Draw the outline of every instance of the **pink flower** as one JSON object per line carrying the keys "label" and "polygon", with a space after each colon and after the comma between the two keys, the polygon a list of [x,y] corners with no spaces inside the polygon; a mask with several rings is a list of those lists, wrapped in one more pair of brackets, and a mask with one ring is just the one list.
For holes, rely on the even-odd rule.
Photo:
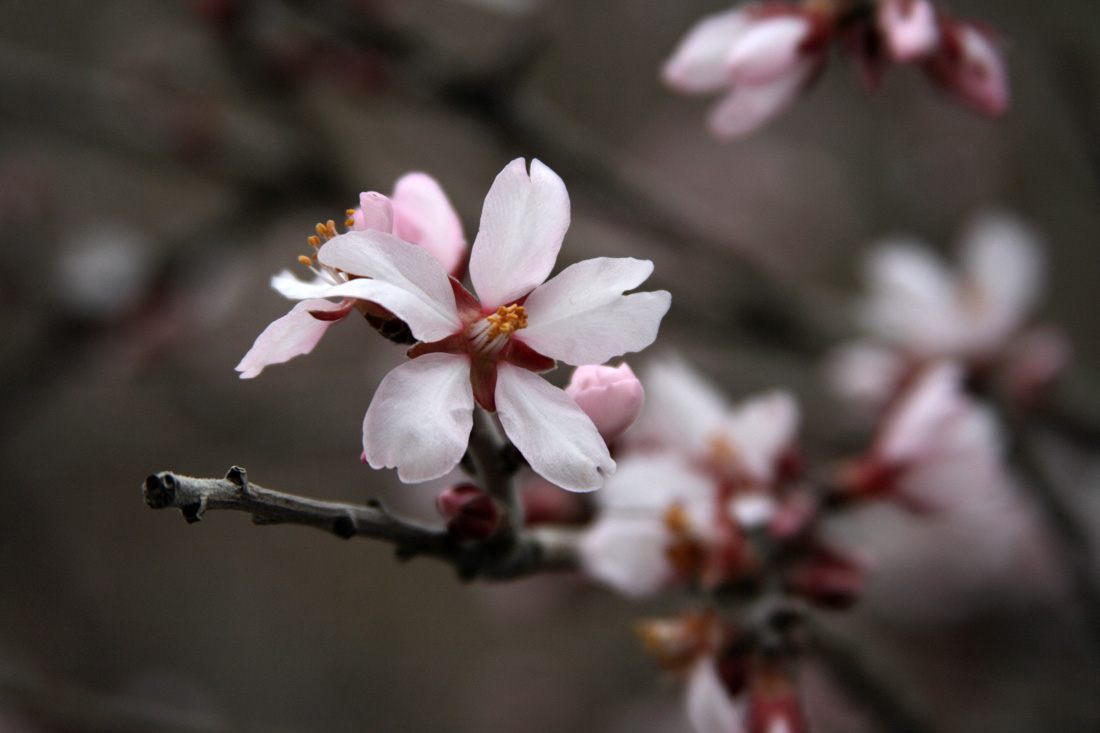
{"label": "pink flower", "polygon": [[[943,486],[945,493],[963,492],[996,471],[1001,453],[1001,441],[998,429],[990,414],[976,405],[963,391],[961,367],[957,363],[943,362],[925,368],[900,397],[882,422],[869,454],[849,469],[844,479],[845,487],[852,496],[894,496],[913,509],[924,510],[944,503],[944,492],[934,495],[923,489],[922,474],[955,475],[955,483]],[[949,473],[942,470],[946,466],[950,467]]]}
{"label": "pink flower", "polygon": [[[974,221],[964,238],[958,271],[952,271],[930,250],[911,240],[890,241],[876,249],[867,260],[866,273],[869,293],[858,306],[857,316],[870,338],[844,345],[835,350],[826,367],[828,379],[841,396],[853,400],[869,414],[879,410],[893,397],[902,381],[924,364],[941,358],[962,362],[971,372],[999,366],[1024,332],[1024,327],[1041,293],[1044,265],[1037,237],[1016,219],[1000,214],[987,214]],[[1038,354],[1031,358],[1055,367],[1063,360]]]}
{"label": "pink flower", "polygon": [[617,367],[588,365],[579,367],[575,370],[565,391],[592,420],[606,443],[610,444],[630,427],[640,414],[644,401],[644,392],[641,382],[636,378],[628,365],[624,363]]}
{"label": "pink flower", "polygon": [[594,258],[571,266],[547,282],[570,220],[569,199],[562,179],[540,162],[533,160],[529,176],[524,159],[516,159],[499,174],[485,200],[479,232],[471,253],[469,273],[480,300],[466,290],[425,250],[379,230],[352,231],[328,241],[317,254],[321,265],[348,274],[349,280],[328,290],[329,295],[355,298],[379,304],[406,323],[420,343],[409,350],[410,361],[391,371],[379,386],[364,419],[364,449],[371,467],[396,467],[403,482],[418,482],[436,478],[456,467],[467,447],[475,404],[497,413],[505,432],[536,472],[563,488],[580,491],[597,489],[616,466],[591,419],[565,393],[531,373],[551,369],[557,359],[577,365],[598,363],[649,346],[671,301],[668,292],[622,293],[640,285],[653,270],[652,262],[629,259]]}
{"label": "pink flower", "polygon": [[998,116],[1006,112],[1009,102],[1009,94],[1006,64],[999,48],[998,40],[992,31],[975,23],[953,20],[944,15],[940,18],[940,33],[942,37],[938,52],[926,62],[925,69],[931,78],[952,96],[973,111],[990,116]]}
{"label": "pink flower", "polygon": [[732,138],[747,135],[771,120],[792,103],[817,74],[825,62],[826,21],[819,13],[796,6],[776,2],[747,6],[706,17],[691,29],[666,63],[662,73],[665,83],[679,91],[692,94],[707,94],[729,90],[711,113],[710,128],[717,137]]}
{"label": "pink flower", "polygon": [[[432,255],[452,274],[459,274],[465,258],[466,246],[459,219],[446,196],[435,180],[423,173],[409,173],[397,181],[392,199],[375,192],[361,193],[359,209],[349,211],[347,225],[356,231],[376,230],[390,233],[419,246]],[[287,298],[300,301],[287,315],[273,322],[260,335],[236,368],[242,378],[254,378],[268,365],[285,362],[296,356],[311,352],[332,323],[343,319],[358,306],[362,306],[365,314],[384,318],[385,313],[346,296],[336,303],[324,299],[335,296],[330,292],[347,281],[347,275],[316,261],[310,268],[316,277],[312,282],[304,282],[285,269],[271,279],[272,286]],[[318,225],[318,236],[310,240],[315,247],[321,246],[321,237],[327,240],[337,235],[331,221],[328,226]],[[302,256],[303,261],[309,263],[311,258]]]}
{"label": "pink flower", "polygon": [[878,7],[878,26],[893,60],[903,63],[925,58],[936,50],[940,35],[936,9],[929,0],[880,0]]}
{"label": "pink flower", "polygon": [[776,512],[775,486],[780,477],[781,461],[794,442],[799,420],[798,405],[788,393],[776,391],[753,398],[733,408],[700,377],[678,362],[655,365],[647,374],[648,404],[628,446],[639,451],[622,458],[617,472],[595,498],[601,510],[596,522],[586,531],[581,543],[582,563],[587,574],[630,596],[648,596],[678,581],[699,579],[705,586],[715,587],[744,571],[750,559],[745,553],[743,533],[768,524]]}

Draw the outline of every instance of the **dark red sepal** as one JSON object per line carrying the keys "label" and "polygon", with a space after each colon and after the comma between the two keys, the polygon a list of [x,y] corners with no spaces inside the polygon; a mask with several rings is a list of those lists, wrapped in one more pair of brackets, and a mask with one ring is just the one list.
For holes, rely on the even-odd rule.
{"label": "dark red sepal", "polygon": [[495,390],[497,379],[497,367],[495,362],[479,359],[473,359],[471,370],[471,383],[475,400],[485,411],[496,412],[495,397]]}

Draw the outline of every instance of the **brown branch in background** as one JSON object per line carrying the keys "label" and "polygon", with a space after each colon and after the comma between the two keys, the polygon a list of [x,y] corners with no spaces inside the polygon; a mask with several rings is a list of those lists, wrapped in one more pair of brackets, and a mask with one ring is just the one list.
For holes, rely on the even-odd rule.
{"label": "brown branch in background", "polygon": [[219,715],[183,709],[153,701],[110,694],[70,685],[43,680],[5,668],[0,670],[0,701],[5,709],[15,711],[37,723],[47,723],[58,727],[49,729],[112,733],[228,733],[232,731],[277,731],[271,726],[261,726],[232,724]]}
{"label": "brown branch in background", "polygon": [[913,703],[901,694],[900,689],[885,682],[881,673],[870,668],[851,643],[841,638],[808,615],[805,620],[810,652],[821,663],[837,685],[855,705],[862,707],[879,725],[880,729],[889,733],[931,733],[931,724],[915,713]]}
{"label": "brown branch in background", "polygon": [[1100,658],[1100,582],[1094,557],[1092,544],[1084,524],[1074,511],[1070,491],[1059,484],[1047,465],[1034,432],[1029,426],[1025,415],[1007,399],[999,399],[998,404],[1002,420],[1009,434],[1011,460],[1021,471],[1030,495],[1050,530],[1061,558],[1061,564],[1067,568],[1072,591],[1080,604],[1086,631],[1096,655]]}
{"label": "brown branch in background", "polygon": [[561,530],[539,529],[517,533],[512,537],[491,537],[483,541],[458,541],[441,528],[432,527],[397,516],[375,501],[364,506],[317,500],[264,488],[250,482],[243,468],[232,467],[224,478],[193,478],[165,471],[151,476],[144,481],[143,493],[146,504],[155,509],[178,508],[189,523],[199,521],[207,510],[243,511],[251,514],[255,524],[295,524],[312,527],[345,539],[357,536],[382,540],[393,544],[400,560],[425,555],[453,564],[463,579],[481,578],[505,580],[543,572],[577,569],[576,535]]}

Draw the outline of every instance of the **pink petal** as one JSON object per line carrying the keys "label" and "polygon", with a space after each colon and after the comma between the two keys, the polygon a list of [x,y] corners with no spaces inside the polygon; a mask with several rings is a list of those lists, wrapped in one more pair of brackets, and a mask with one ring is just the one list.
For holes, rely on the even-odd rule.
{"label": "pink petal", "polygon": [[268,365],[285,362],[298,355],[310,353],[333,321],[318,320],[309,314],[309,310],[336,311],[343,309],[343,305],[325,300],[303,300],[294,306],[288,314],[271,323],[259,336],[250,350],[236,367],[242,379],[255,377]]}
{"label": "pink petal", "polygon": [[906,373],[908,366],[907,359],[898,351],[867,340],[860,340],[839,345],[828,352],[823,368],[825,381],[833,392],[863,417],[870,418],[880,412],[894,395]]}
{"label": "pink petal", "polygon": [[988,214],[973,222],[964,238],[965,243],[961,255],[963,270],[971,284],[975,286],[973,308],[978,311],[992,341],[998,345],[1014,331],[1020,327],[1040,296],[1045,267],[1037,236],[1019,220],[1003,214]]}
{"label": "pink petal", "polygon": [[394,234],[403,239],[421,246],[437,259],[448,273],[456,274],[464,263],[467,248],[460,219],[440,186],[430,175],[416,172],[407,174],[396,182],[393,197],[395,224]]}
{"label": "pink petal", "polygon": [[781,15],[755,20],[739,35],[726,60],[729,77],[734,84],[758,84],[767,82],[794,71],[802,58],[799,48],[812,28],[807,18],[797,15]]}
{"label": "pink petal", "polygon": [[422,341],[438,341],[462,329],[463,325],[458,315],[455,298],[448,275],[438,261],[424,249],[385,232],[373,231],[353,231],[339,236],[324,244],[318,252],[320,263],[360,277],[332,288],[328,294],[362,299],[377,303],[389,310],[408,324],[415,337]]}
{"label": "pink petal", "polygon": [[328,290],[332,287],[332,283],[318,276],[311,282],[304,282],[288,270],[284,269],[272,278],[270,283],[273,288],[286,298],[294,300],[301,300],[309,298],[321,298],[326,296]]}
{"label": "pink petal", "polygon": [[707,656],[697,662],[688,680],[686,702],[687,714],[695,733],[743,733],[745,729],[743,723],[743,706],[735,703],[726,690],[721,681],[713,657]]}
{"label": "pink petal", "polygon": [[755,131],[777,116],[796,100],[814,74],[819,64],[818,59],[804,59],[789,71],[766,82],[739,85],[713,109],[709,119],[709,125],[713,134],[719,138],[730,139],[747,135]]}
{"label": "pink petal", "polygon": [[525,159],[520,158],[513,161],[498,175],[486,197],[482,213],[479,231],[472,250],[469,271],[471,280],[484,309],[489,312],[525,296],[545,280],[553,268],[570,220],[570,203],[564,183],[555,173],[538,160],[532,160],[530,177],[527,172]]}
{"label": "pink petal", "polygon": [[647,393],[647,405],[640,422],[631,435],[638,433],[642,440],[648,439],[679,447],[690,453],[701,452],[707,449],[707,442],[713,433],[721,427],[726,415],[727,404],[723,396],[719,393],[696,372],[680,361],[663,361],[650,367],[644,377]]}
{"label": "pink petal", "polygon": [[935,9],[929,0],[885,0],[879,4],[878,23],[892,57],[895,61],[903,63],[910,62],[929,55],[935,50],[940,38],[939,29]]}
{"label": "pink petal", "polygon": [[681,92],[694,93],[708,93],[717,91],[731,83],[726,62],[728,55],[738,37],[748,24],[747,15],[743,9],[736,9],[706,17],[694,26],[676,48],[662,70],[662,78],[667,85]]}
{"label": "pink petal", "polygon": [[618,462],[615,474],[607,479],[603,489],[593,497],[605,513],[659,518],[676,503],[686,507],[705,506],[699,516],[713,516],[715,482],[692,469],[685,458],[676,453],[665,452],[654,454],[631,453]]}
{"label": "pink petal", "polygon": [[535,472],[561,487],[573,491],[591,491],[603,485],[604,477],[614,472],[615,465],[602,438],[589,418],[564,392],[533,373],[500,361],[498,368],[496,395],[497,413],[508,437],[520,451]]}
{"label": "pink petal", "polygon": [[956,306],[956,281],[941,260],[925,248],[907,242],[887,244],[876,249],[867,260],[866,278],[870,287],[869,296],[861,306],[859,315],[863,326],[882,339],[923,355],[944,353],[958,347],[960,323]]}
{"label": "pink petal", "polygon": [[729,424],[729,430],[738,449],[740,458],[755,478],[765,483],[770,483],[774,476],[777,462],[781,452],[795,441],[800,419],[799,405],[791,394],[783,391],[774,391],[747,401],[734,414]]}
{"label": "pink petal", "polygon": [[468,446],[474,403],[470,382],[470,360],[465,355],[439,354],[426,355],[409,361],[391,371],[380,384],[368,409],[363,424],[364,451],[372,468],[397,468],[399,478],[406,483],[422,482],[443,476],[458,464]]}
{"label": "pink petal", "polygon": [[625,595],[638,598],[652,595],[667,586],[673,577],[673,570],[667,552],[671,539],[659,516],[646,519],[610,516],[598,520],[583,534],[579,545],[582,567],[586,574],[612,587]]}
{"label": "pink petal", "polygon": [[366,231],[373,230],[388,233],[394,233],[394,206],[390,199],[382,194],[375,192],[365,192],[360,194],[360,207],[353,213],[354,229],[360,231]]}
{"label": "pink petal", "polygon": [[671,296],[663,291],[622,295],[623,291],[638,287],[653,270],[652,262],[627,258],[595,258],[572,265],[532,292],[524,303],[529,325],[515,337],[542,354],[575,365],[598,364],[625,353],[640,350],[654,342],[661,319],[668,310]]}
{"label": "pink petal", "polygon": [[954,416],[958,415],[967,403],[961,392],[962,369],[956,363],[941,363],[926,369],[899,400],[885,420],[875,448],[876,454],[889,463],[898,464],[918,460],[938,438],[940,433]]}

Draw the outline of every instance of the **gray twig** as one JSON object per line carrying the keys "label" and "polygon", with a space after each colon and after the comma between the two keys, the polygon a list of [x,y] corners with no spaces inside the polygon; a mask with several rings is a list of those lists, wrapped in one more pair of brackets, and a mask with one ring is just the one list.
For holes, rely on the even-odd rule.
{"label": "gray twig", "polygon": [[383,540],[394,544],[397,557],[403,560],[422,555],[433,557],[453,564],[463,580],[478,578],[506,580],[543,572],[577,569],[578,563],[575,535],[560,529],[536,529],[475,541],[459,541],[441,528],[428,526],[393,514],[379,502],[373,501],[364,506],[317,500],[264,488],[250,482],[244,469],[233,466],[224,478],[194,478],[166,471],[149,476],[142,485],[145,503],[153,509],[178,508],[189,523],[197,522],[209,510],[232,510],[250,513],[255,524],[297,524],[316,528],[342,538],[359,536]]}

